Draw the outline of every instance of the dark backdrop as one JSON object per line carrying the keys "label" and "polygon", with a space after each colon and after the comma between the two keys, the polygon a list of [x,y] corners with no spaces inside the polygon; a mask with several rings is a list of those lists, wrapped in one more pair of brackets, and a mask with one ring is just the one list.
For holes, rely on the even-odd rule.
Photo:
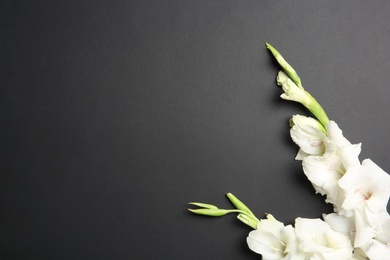
{"label": "dark backdrop", "polygon": [[186,211],[188,201],[203,201],[226,207],[231,207],[224,194],[230,191],[243,200],[261,218],[267,211],[285,223],[292,223],[296,217],[317,217],[332,210],[315,192],[303,175],[300,163],[294,160],[297,148],[289,138],[288,120],[292,114],[307,113],[300,106],[280,99],[281,90],[274,82],[279,69],[263,45],[266,40],[280,50],[301,76],[304,87],[316,97],[351,142],[363,142],[361,159],[369,157],[386,170],[390,170],[389,150],[390,42],[390,1],[261,1],[125,1],[1,1],[0,85],[0,259],[259,259],[257,255],[247,249],[245,239],[250,229],[231,216],[210,218],[192,215]]}

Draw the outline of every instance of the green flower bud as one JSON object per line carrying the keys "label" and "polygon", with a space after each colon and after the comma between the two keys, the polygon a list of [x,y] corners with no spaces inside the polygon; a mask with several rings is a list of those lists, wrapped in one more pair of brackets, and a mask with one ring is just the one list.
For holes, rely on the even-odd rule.
{"label": "green flower bud", "polygon": [[225,215],[231,212],[232,211],[216,208],[218,209],[187,209],[193,213],[201,215],[203,215],[217,217]]}
{"label": "green flower bud", "polygon": [[296,72],[286,61],[278,51],[272,46],[269,43],[265,43],[266,46],[271,52],[277,61],[283,69],[285,72],[299,88],[302,88],[302,86],[300,78]]}
{"label": "green flower bud", "polygon": [[270,45],[271,44],[266,43],[266,46],[271,52],[275,58],[281,66],[283,70],[278,73],[277,80],[278,85],[282,86],[284,92],[281,96],[283,99],[297,102],[303,104],[320,122],[324,127],[329,123],[329,119],[325,112],[321,106],[302,86],[301,81],[298,75],[294,69],[288,64],[277,50]]}
{"label": "green flower bud", "polygon": [[236,197],[231,193],[227,193],[227,196],[234,206],[238,209],[248,213],[248,214],[253,215],[254,215],[250,209],[242,202]]}

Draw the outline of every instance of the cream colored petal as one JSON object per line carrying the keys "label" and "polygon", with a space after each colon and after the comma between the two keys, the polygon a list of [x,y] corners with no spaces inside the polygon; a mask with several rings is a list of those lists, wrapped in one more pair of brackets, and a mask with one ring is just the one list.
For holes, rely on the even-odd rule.
{"label": "cream colored petal", "polygon": [[268,232],[263,231],[259,230],[255,230],[250,232],[247,238],[247,243],[249,248],[253,251],[257,253],[262,255],[264,259],[282,259],[285,255],[284,251],[286,246],[281,242],[279,238]]}
{"label": "cream colored petal", "polygon": [[342,147],[350,144],[350,142],[343,136],[342,131],[338,126],[336,122],[332,121],[329,121],[328,125],[326,126],[328,133],[329,139],[333,141],[337,146]]}
{"label": "cream colored petal", "polygon": [[347,217],[334,213],[330,213],[332,214],[323,215],[324,221],[329,224],[330,227],[337,232],[339,232],[349,236],[353,233],[355,232],[355,222],[353,217]]}
{"label": "cream colored petal", "polygon": [[340,162],[338,157],[333,155],[328,156],[309,156],[304,159],[302,163],[304,172],[308,179],[312,182],[313,186],[317,187],[317,192],[320,192],[322,195],[329,194],[337,195],[338,181],[342,175],[340,172]]}
{"label": "cream colored petal", "polygon": [[371,260],[379,260],[388,259],[388,258],[390,255],[390,249],[389,245],[385,244],[382,243],[376,240],[373,239],[367,243],[364,247],[363,249],[365,253],[369,258]]}
{"label": "cream colored petal", "polygon": [[310,99],[306,92],[301,88],[298,87],[287,75],[287,74],[282,71],[279,71],[277,78],[277,84],[283,87],[284,92],[280,97],[286,100],[289,100],[301,103],[307,107],[310,103]]}
{"label": "cream colored petal", "polygon": [[298,124],[300,125],[294,125],[290,130],[290,134],[292,139],[300,148],[304,152],[311,155],[322,155],[325,151],[324,141],[327,137],[321,131],[314,127],[310,125]]}

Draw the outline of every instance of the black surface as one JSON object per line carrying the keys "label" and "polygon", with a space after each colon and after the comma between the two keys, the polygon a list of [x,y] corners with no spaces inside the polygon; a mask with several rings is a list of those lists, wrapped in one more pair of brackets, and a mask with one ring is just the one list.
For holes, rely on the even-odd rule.
{"label": "black surface", "polygon": [[247,249],[245,238],[250,230],[232,216],[209,218],[189,214],[186,210],[188,201],[208,202],[224,207],[231,207],[223,194],[231,192],[243,200],[261,218],[267,211],[282,221],[291,224],[296,217],[318,217],[332,209],[313,190],[303,175],[300,163],[293,159],[297,150],[289,137],[288,119],[294,114],[307,112],[299,106],[280,99],[281,89],[276,86],[275,79],[278,68],[263,45],[265,41],[274,45],[296,69],[302,78],[304,87],[318,99],[333,120],[337,122],[351,142],[363,142],[361,159],[369,157],[386,170],[390,170],[388,151],[390,76],[390,2],[384,1],[118,1],[2,1],[0,5],[1,14],[0,97],[0,254],[1,259],[258,259],[257,255]]}

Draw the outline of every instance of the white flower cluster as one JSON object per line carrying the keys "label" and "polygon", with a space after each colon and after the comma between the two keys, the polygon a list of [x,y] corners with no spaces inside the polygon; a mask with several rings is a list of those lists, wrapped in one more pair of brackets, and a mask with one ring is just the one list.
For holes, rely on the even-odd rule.
{"label": "white flower cluster", "polygon": [[280,98],[297,102],[305,106],[317,119],[296,114],[290,121],[290,134],[293,141],[300,147],[296,159],[302,161],[303,171],[312,184],[316,192],[326,197],[326,202],[334,205],[334,213],[322,216],[324,220],[314,219],[296,218],[295,227],[285,226],[271,216],[266,220],[260,220],[255,231],[250,232],[247,241],[250,249],[263,255],[263,259],[341,259],[366,259],[377,260],[390,259],[390,216],[387,211],[387,205],[390,195],[390,176],[372,161],[368,158],[360,162],[358,157],[361,150],[361,144],[351,144],[343,135],[341,130],[335,122],[329,120],[325,112],[315,99],[303,88],[300,78],[295,71],[284,59],[276,49],[266,43],[267,47],[279,63],[283,70],[278,73],[277,82],[285,91]]}
{"label": "white flower cluster", "polygon": [[324,215],[324,220],[314,219],[296,218],[294,229],[291,225],[285,226],[270,216],[265,220],[260,220],[256,230],[250,232],[247,241],[250,249],[262,255],[264,259],[365,259],[380,260],[390,257],[390,217],[387,211],[387,204],[390,194],[390,176],[368,158],[360,162],[358,156],[361,149],[361,144],[352,144],[343,136],[342,132],[335,122],[331,121],[327,124],[325,133],[317,119],[297,115],[292,117],[290,134],[293,140],[300,148],[296,158],[302,161],[304,173],[311,182],[316,192],[326,196],[326,202],[333,204],[335,213]]}
{"label": "white flower cluster", "polygon": [[272,215],[268,214],[266,219],[259,220],[247,206],[230,193],[226,195],[236,208],[231,210],[221,209],[213,205],[197,202],[189,204],[200,207],[199,209],[189,209],[192,213],[210,216],[222,216],[229,213],[238,213],[238,219],[254,229],[247,238],[248,245],[251,250],[262,255],[264,260],[276,260],[280,259],[289,260],[362,260],[366,259],[377,260],[390,259],[390,216],[387,210],[387,205],[390,195],[390,176],[372,161],[368,158],[360,162],[358,157],[361,150],[361,144],[351,144],[343,135],[341,130],[335,122],[330,120],[321,106],[302,86],[301,80],[293,68],[289,65],[275,48],[266,43],[267,47],[284,70],[278,73],[277,82],[284,90],[281,98],[301,103],[313,114],[315,118],[298,115],[293,116],[290,122],[290,132],[292,139],[299,147],[296,159],[302,161],[303,171],[312,184],[316,192],[326,197],[326,202],[333,204],[334,213],[323,215],[323,219],[296,218],[295,225],[285,225],[275,219]]}

